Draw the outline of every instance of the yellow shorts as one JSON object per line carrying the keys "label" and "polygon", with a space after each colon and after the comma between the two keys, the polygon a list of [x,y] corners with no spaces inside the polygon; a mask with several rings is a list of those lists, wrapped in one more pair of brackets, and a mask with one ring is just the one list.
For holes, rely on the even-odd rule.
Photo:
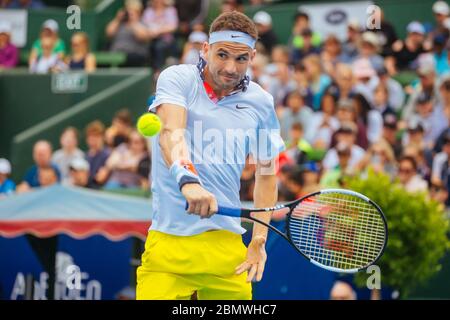
{"label": "yellow shorts", "polygon": [[247,273],[235,276],[235,268],[245,260],[247,250],[242,241],[241,235],[224,230],[210,231],[191,236],[177,236],[151,230],[148,235],[145,246],[145,251],[142,256],[141,266],[137,270],[137,281],[136,296],[137,300],[180,299],[190,299],[193,293],[197,290],[197,299],[234,300],[250,300],[252,296],[252,284],[246,282]]}

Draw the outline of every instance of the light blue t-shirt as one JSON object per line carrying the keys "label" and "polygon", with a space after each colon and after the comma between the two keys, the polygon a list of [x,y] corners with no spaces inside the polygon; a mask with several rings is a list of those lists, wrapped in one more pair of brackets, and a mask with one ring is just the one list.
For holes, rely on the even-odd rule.
{"label": "light blue t-shirt", "polygon": [[[156,107],[164,103],[174,104],[187,109],[187,127],[184,135],[190,150],[191,159],[199,175],[203,186],[214,195],[220,205],[240,207],[239,191],[240,187],[240,179],[247,155],[251,154],[255,159],[266,160],[275,158],[285,147],[279,133],[279,124],[274,108],[273,97],[255,83],[250,81],[245,91],[240,90],[214,103],[208,96],[198,66],[183,64],[166,68],[158,78],[155,99],[148,109],[155,112]],[[240,219],[218,215],[215,215],[208,219],[201,219],[196,215],[188,215],[185,210],[186,201],[181,192],[177,183],[170,173],[164,161],[159,144],[159,135],[152,137],[152,171],[153,217],[150,229],[176,235],[194,235],[210,230],[224,229],[240,234],[245,232],[240,223]]]}

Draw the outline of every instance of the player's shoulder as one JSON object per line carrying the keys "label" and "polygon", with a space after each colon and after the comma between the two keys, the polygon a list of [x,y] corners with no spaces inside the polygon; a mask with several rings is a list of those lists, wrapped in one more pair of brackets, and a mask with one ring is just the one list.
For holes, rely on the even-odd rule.
{"label": "player's shoulder", "polygon": [[159,77],[161,78],[170,77],[176,77],[171,80],[190,81],[194,81],[192,80],[196,78],[196,73],[198,73],[198,70],[196,66],[191,64],[179,64],[177,65],[173,65],[168,67],[162,71]]}
{"label": "player's shoulder", "polygon": [[264,89],[257,83],[252,81],[250,81],[248,86],[247,89],[247,95],[250,100],[255,102],[257,105],[266,107],[267,108],[274,108],[274,100],[272,95]]}

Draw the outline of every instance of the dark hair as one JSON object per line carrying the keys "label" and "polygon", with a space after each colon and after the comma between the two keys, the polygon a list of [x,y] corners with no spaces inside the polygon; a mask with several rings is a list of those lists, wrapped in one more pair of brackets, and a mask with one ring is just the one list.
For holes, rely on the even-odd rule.
{"label": "dark hair", "polygon": [[294,123],[293,123],[290,129],[293,130],[298,130],[303,131],[303,127],[301,123],[297,122],[296,122]]}
{"label": "dark hair", "polygon": [[95,135],[103,135],[105,130],[105,127],[101,121],[97,120],[94,121],[88,124],[85,130],[85,132],[86,136]]}
{"label": "dark hair", "polygon": [[254,22],[248,17],[244,14],[236,11],[227,12],[223,13],[216,18],[212,23],[209,32],[210,33],[217,31],[228,30],[238,31],[246,33],[250,35],[253,39],[258,39],[258,31]]}
{"label": "dark hair", "polygon": [[398,162],[399,164],[404,161],[409,161],[413,166],[414,171],[417,171],[417,163],[414,157],[405,155],[403,156],[401,156]]}
{"label": "dark hair", "polygon": [[307,20],[308,22],[309,20],[309,16],[306,12],[300,11],[296,13],[294,17],[294,21],[296,21],[301,18],[303,18]]}
{"label": "dark hair", "polygon": [[359,104],[360,108],[357,109],[358,116],[363,120],[364,125],[368,125],[368,114],[369,112],[372,108],[370,103],[366,98],[365,96],[359,93],[352,97],[353,100]]}
{"label": "dark hair", "polygon": [[132,119],[130,111],[127,109],[122,109],[115,113],[114,118],[115,119],[120,121],[128,125],[131,125],[132,121]]}

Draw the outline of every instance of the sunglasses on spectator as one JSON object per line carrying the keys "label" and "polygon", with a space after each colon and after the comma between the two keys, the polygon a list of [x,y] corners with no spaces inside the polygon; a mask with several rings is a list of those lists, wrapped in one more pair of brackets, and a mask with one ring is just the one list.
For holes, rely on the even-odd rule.
{"label": "sunglasses on spectator", "polygon": [[401,173],[410,174],[414,172],[414,169],[412,168],[399,168],[399,173]]}

